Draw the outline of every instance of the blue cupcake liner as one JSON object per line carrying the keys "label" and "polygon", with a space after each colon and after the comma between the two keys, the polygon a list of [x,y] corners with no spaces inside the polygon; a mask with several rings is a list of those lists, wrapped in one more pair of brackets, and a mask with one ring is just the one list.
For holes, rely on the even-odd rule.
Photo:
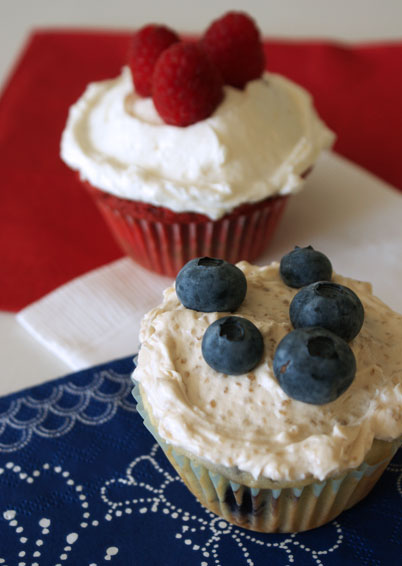
{"label": "blue cupcake liner", "polygon": [[363,462],[359,467],[323,481],[295,482],[291,485],[279,482],[271,482],[275,487],[254,487],[233,481],[229,469],[227,475],[210,464],[165,442],[158,434],[143,403],[138,383],[134,382],[133,396],[137,402],[137,410],[143,420],[146,427],[154,437],[177,472],[189,489],[204,506],[229,522],[248,529],[261,532],[299,532],[318,527],[332,520],[345,510],[356,504],[368,494],[380,477],[400,445],[402,438],[391,442],[383,442],[384,448],[383,457],[374,463]]}

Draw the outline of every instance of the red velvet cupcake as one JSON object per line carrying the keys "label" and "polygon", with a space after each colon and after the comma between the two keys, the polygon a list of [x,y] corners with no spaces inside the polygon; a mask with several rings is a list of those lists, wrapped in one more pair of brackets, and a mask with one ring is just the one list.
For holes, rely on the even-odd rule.
{"label": "red velvet cupcake", "polygon": [[[282,76],[262,72],[263,50],[259,33],[251,19],[244,14],[230,13],[211,25],[200,43],[179,42],[177,34],[161,26],[147,26],[135,35],[131,63],[117,79],[90,84],[82,96],[71,108],[62,138],[61,155],[66,164],[76,171],[94,198],[115,237],[125,252],[144,267],[162,274],[173,276],[192,257],[204,255],[222,257],[232,262],[242,259],[255,260],[269,242],[289,196],[300,189],[305,174],[313,165],[322,149],[330,147],[334,138],[316,114],[309,93]],[[243,37],[242,49],[259,61],[252,69],[234,73],[229,54],[235,54]],[[221,26],[226,28],[229,44],[221,45]]]}
{"label": "red velvet cupcake", "polygon": [[260,255],[269,241],[285,207],[286,197],[270,197],[261,202],[241,205],[220,219],[215,221],[202,214],[192,213],[176,213],[164,207],[158,207],[145,203],[120,198],[92,187],[89,183],[85,183],[87,188],[92,195],[116,240],[127,255],[149,270],[162,274],[174,277],[184,264],[192,258],[201,256],[222,257],[235,264],[242,257],[247,257],[250,262]]}

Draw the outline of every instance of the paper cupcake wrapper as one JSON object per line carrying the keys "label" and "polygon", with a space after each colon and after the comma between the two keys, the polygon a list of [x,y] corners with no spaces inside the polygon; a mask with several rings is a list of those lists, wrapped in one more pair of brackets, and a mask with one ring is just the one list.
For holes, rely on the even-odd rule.
{"label": "paper cupcake wrapper", "polygon": [[384,471],[400,445],[400,439],[387,444],[386,457],[371,465],[365,462],[355,469],[333,478],[318,482],[294,484],[290,487],[281,487],[279,482],[276,489],[258,488],[240,484],[230,480],[223,474],[210,469],[196,457],[190,457],[162,440],[152,424],[142,401],[139,388],[136,383],[132,394],[137,402],[137,410],[144,420],[144,424],[154,437],[175,469],[189,489],[204,506],[229,522],[248,529],[261,532],[300,532],[318,527],[332,520],[345,510],[356,504],[369,493]]}
{"label": "paper cupcake wrapper", "polygon": [[119,198],[94,188],[84,183],[94,199],[117,242],[125,253],[145,268],[167,276],[175,277],[182,266],[194,257],[206,256],[223,258],[232,263],[242,260],[252,261],[260,255],[271,239],[286,204],[288,197],[273,197],[252,205],[243,206],[232,213],[214,221],[203,215],[192,213],[175,213],[162,207],[157,207]]}

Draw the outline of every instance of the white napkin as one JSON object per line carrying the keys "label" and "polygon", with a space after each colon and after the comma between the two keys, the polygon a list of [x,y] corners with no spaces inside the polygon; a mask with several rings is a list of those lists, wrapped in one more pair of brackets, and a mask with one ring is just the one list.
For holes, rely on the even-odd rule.
{"label": "white napkin", "polygon": [[172,283],[171,279],[148,272],[128,258],[124,258],[81,276],[62,286],[18,313],[17,320],[41,343],[75,370],[136,353],[139,346],[138,338],[141,318],[150,309],[160,302],[163,290]]}
{"label": "white napkin", "polygon": [[[398,312],[402,312],[402,295],[400,288],[402,281],[402,198],[401,194],[367,172],[333,153],[327,153],[320,158],[303,191],[291,198],[278,230],[268,250],[256,263],[263,265],[278,259],[296,245],[303,246],[311,244],[317,249],[327,254],[337,272],[357,279],[371,281],[376,294]],[[161,301],[162,292],[172,281],[144,270],[126,257],[71,281],[20,312],[16,318],[38,341],[62,359],[74,370],[135,353],[139,345],[138,336],[140,321],[144,313]]]}
{"label": "white napkin", "polygon": [[308,178],[305,189],[290,199],[289,204],[271,245],[258,263],[263,264],[279,259],[296,245],[311,245],[329,256],[335,272],[363,281],[370,281],[373,285],[374,293],[395,310],[402,313],[402,192],[392,187],[362,168],[334,153],[325,153],[320,158],[312,173]]}

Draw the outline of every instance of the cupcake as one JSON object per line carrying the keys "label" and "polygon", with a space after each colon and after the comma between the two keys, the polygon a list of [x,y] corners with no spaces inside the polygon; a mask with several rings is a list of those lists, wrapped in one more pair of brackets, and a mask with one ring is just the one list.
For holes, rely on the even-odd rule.
{"label": "cupcake", "polygon": [[231,12],[211,24],[198,43],[181,41],[175,32],[163,26],[148,25],[135,34],[131,59],[117,78],[90,84],[77,102],[71,107],[61,143],[61,157],[68,166],[79,173],[80,179],[93,197],[117,241],[125,252],[145,268],[173,277],[190,258],[206,255],[224,258],[232,263],[242,259],[253,261],[266,247],[284,210],[288,197],[298,191],[321,151],[332,146],[334,136],[317,115],[310,96],[304,89],[282,76],[265,71],[265,56],[259,32],[251,18],[243,13]]}
{"label": "cupcake", "polygon": [[319,254],[310,248],[301,248],[295,255],[303,255],[302,262],[292,261],[290,271],[285,261],[260,268],[244,261],[228,268],[226,262],[207,258],[192,260],[179,274],[176,284],[165,291],[162,303],[143,318],[141,330],[141,347],[133,376],[138,409],[145,423],[186,485],[204,506],[235,525],[262,532],[299,532],[323,525],[358,502],[369,493],[402,442],[402,361],[400,349],[402,338],[402,318],[373,295],[370,284],[347,278],[312,264],[307,256]]}

